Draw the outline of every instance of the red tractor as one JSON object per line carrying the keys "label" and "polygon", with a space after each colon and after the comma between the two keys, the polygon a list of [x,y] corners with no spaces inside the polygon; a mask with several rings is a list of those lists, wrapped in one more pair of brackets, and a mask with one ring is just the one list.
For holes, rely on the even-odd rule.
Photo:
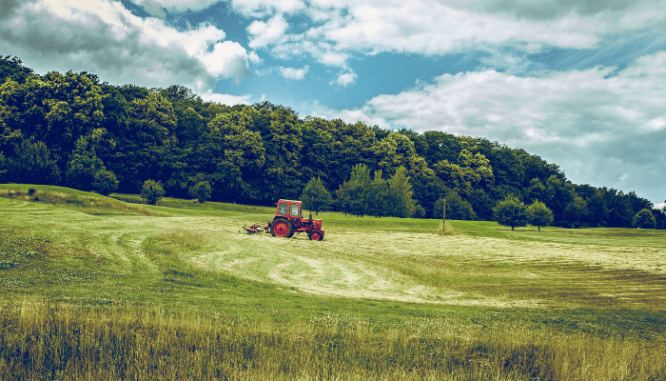
{"label": "red tractor", "polygon": [[310,240],[319,241],[323,240],[324,236],[324,232],[322,229],[322,220],[313,220],[310,212],[309,218],[303,218],[301,212],[302,201],[283,200],[279,200],[277,206],[276,215],[269,225],[272,236],[291,238],[294,233],[306,232]]}

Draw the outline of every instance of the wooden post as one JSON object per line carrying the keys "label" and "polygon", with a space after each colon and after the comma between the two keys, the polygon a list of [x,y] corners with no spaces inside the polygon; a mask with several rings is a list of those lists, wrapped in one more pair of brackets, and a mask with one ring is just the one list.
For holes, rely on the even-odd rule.
{"label": "wooden post", "polygon": [[444,199],[443,202],[443,232],[447,231],[446,230],[445,224],[446,220],[446,199]]}

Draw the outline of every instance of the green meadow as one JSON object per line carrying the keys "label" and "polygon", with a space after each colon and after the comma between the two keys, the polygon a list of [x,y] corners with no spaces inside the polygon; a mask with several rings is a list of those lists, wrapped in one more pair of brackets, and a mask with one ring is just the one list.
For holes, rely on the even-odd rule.
{"label": "green meadow", "polygon": [[0,185],[0,380],[147,380],[164,379],[231,380],[666,380],[666,230],[610,229],[508,228],[484,221],[448,221],[447,234],[442,234],[442,220],[360,217],[331,212],[320,213],[326,235],[322,242],[310,241],[304,233],[287,240],[266,234],[247,235],[241,227],[271,220],[274,208],[164,198],[155,206],[144,205],[137,195],[111,194],[112,198],[56,186]]}

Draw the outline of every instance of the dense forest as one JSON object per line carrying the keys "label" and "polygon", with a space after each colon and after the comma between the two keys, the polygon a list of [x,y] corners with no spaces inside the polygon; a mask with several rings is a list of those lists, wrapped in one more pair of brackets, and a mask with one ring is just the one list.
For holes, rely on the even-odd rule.
{"label": "dense forest", "polygon": [[195,183],[210,183],[213,201],[273,205],[279,198],[298,199],[311,179],[319,179],[334,198],[333,208],[354,214],[393,215],[364,206],[357,210],[348,199],[358,179],[380,185],[407,179],[412,203],[404,216],[442,217],[441,199],[447,198],[447,218],[491,220],[496,203],[511,195],[528,204],[538,200],[547,205],[554,215],[554,225],[568,227],[594,226],[629,227],[637,213],[644,209],[652,210],[658,228],[665,228],[666,217],[649,200],[611,188],[572,184],[558,166],[520,149],[513,149],[487,139],[453,135],[439,131],[420,133],[409,130],[392,131],[362,124],[308,117],[302,118],[289,108],[266,102],[232,107],[204,101],[183,86],[148,89],[132,85],[112,86],[90,73],[55,72],[39,75],[24,66],[18,57],[0,56],[0,182],[62,185],[102,193],[117,192],[138,193],[146,180],[160,182],[169,197],[188,197],[188,191]]}

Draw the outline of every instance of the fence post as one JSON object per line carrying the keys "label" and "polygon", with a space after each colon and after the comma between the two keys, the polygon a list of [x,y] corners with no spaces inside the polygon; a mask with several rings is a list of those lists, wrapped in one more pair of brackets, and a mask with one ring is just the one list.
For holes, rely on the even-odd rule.
{"label": "fence post", "polygon": [[443,231],[444,233],[446,229],[445,225],[446,219],[446,199],[444,199],[443,202]]}

